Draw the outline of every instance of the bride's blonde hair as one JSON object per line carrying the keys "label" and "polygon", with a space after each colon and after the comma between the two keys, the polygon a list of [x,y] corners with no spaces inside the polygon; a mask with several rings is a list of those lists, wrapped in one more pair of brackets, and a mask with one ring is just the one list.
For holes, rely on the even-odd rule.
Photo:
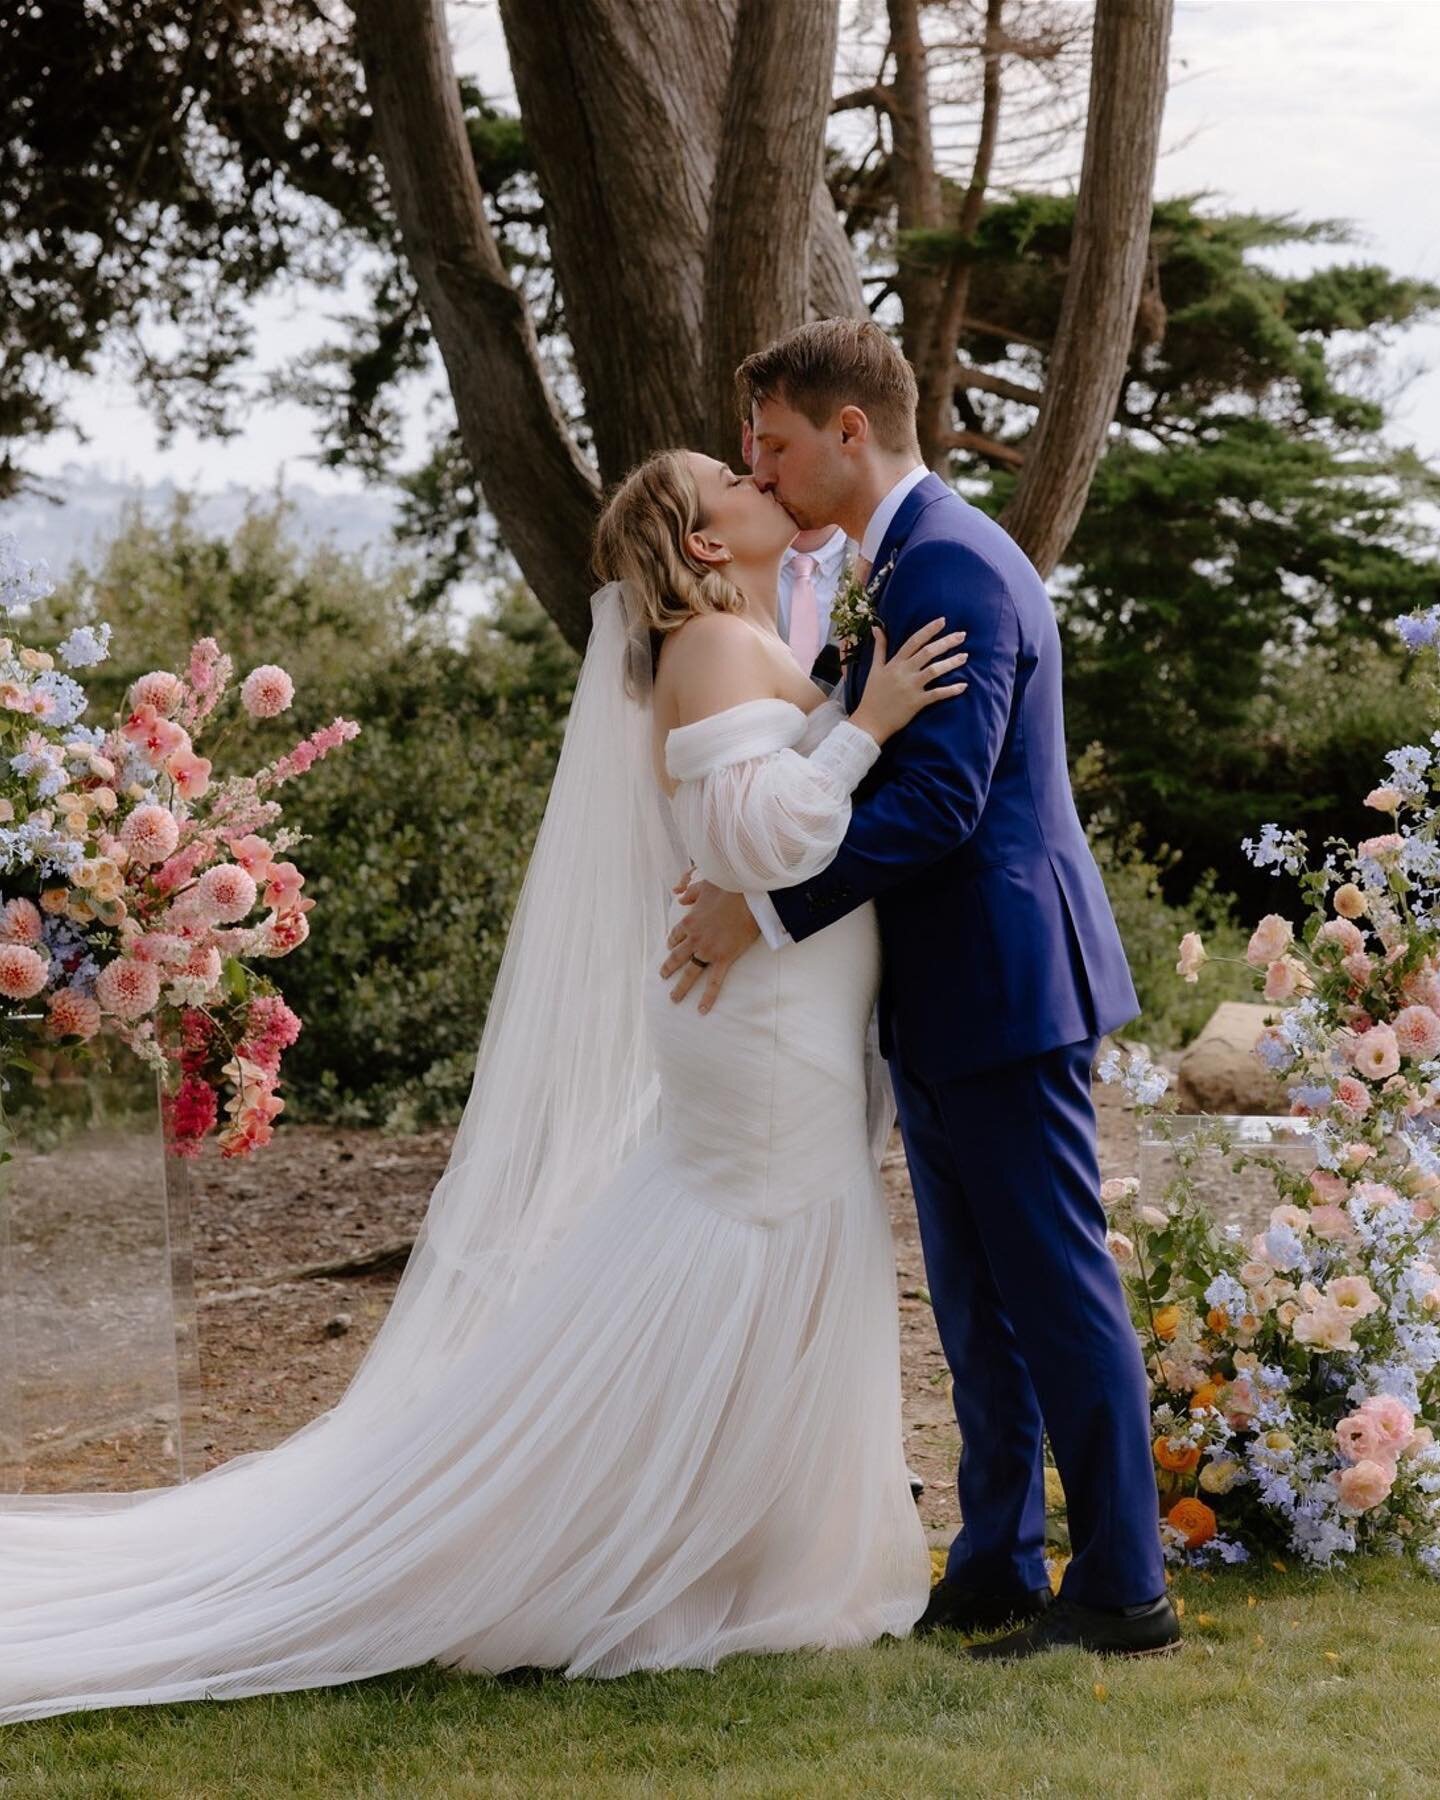
{"label": "bride's blonde hair", "polygon": [[683,451],[669,450],[654,455],[625,476],[612,493],[596,526],[592,563],[598,580],[626,582],[638,601],[641,615],[651,634],[652,656],[657,658],[661,639],[701,612],[743,612],[746,603],[739,589],[722,571],[694,559],[685,547],[690,534],[704,529],[706,522],[698,488]]}

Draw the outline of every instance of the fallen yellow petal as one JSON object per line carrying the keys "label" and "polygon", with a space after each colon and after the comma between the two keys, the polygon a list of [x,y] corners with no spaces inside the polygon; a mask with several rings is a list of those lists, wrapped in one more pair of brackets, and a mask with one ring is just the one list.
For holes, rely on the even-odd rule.
{"label": "fallen yellow petal", "polygon": [[1247,1606],[1253,1609],[1259,1604],[1255,1595],[1251,1594],[1247,1596]]}
{"label": "fallen yellow petal", "polygon": [[1328,1650],[1322,1653],[1326,1660],[1333,1663],[1338,1663],[1342,1660],[1340,1654],[1332,1650]]}
{"label": "fallen yellow petal", "polygon": [[1215,1615],[1203,1612],[1196,1615],[1195,1622],[1199,1627],[1206,1628],[1215,1625],[1217,1621]]}
{"label": "fallen yellow petal", "polygon": [[1095,1699],[1100,1702],[1105,1702],[1108,1698],[1108,1688],[1102,1683],[1095,1683],[1093,1690]]}
{"label": "fallen yellow petal", "polygon": [[1177,1616],[1182,1618],[1185,1616],[1186,1604],[1183,1596],[1175,1598],[1173,1603]]}

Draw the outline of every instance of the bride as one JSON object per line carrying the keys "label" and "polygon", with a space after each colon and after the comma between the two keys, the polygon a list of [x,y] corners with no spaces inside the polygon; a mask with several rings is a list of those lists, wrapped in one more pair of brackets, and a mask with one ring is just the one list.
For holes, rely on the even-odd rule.
{"label": "bride", "polygon": [[796,526],[778,503],[709,457],[670,451],[635,469],[612,498],[598,528],[593,631],[452,1153],[385,1323],[340,1402],[272,1450],[238,1457],[182,1487],[125,1494],[0,1497],[0,1722],[112,1705],[248,1695],[339,1683],[427,1661],[487,1673],[530,1665],[597,1677],[675,1665],[708,1667],[732,1652],[859,1644],[908,1631],[926,1604],[930,1567],[902,1456],[895,1277],[877,1164],[891,1120],[887,1087],[866,1040],[880,969],[870,904],[799,944],[737,962],[708,1018],[674,1003],[658,972],[679,906],[671,884],[689,862],[714,884],[741,891],[793,884],[825,866],[846,831],[851,793],[890,734],[964,684],[927,685],[964,662],[937,622],[876,665],[851,720],[801,673],[774,626],[780,557]]}

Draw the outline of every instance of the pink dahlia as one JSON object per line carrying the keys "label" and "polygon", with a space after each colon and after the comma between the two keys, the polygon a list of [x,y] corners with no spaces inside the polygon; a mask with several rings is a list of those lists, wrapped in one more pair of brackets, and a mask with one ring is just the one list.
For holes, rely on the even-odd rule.
{"label": "pink dahlia", "polygon": [[39,910],[30,900],[18,897],[8,901],[0,911],[0,941],[34,946],[39,942],[43,928],[43,919]]}
{"label": "pink dahlia", "polygon": [[278,665],[259,665],[246,676],[241,688],[242,703],[250,716],[257,719],[274,717],[289,707],[294,698],[294,684],[288,673]]}
{"label": "pink dahlia", "polygon": [[160,975],[155,965],[120,956],[100,971],[96,984],[96,996],[104,1011],[126,1020],[134,1020],[153,1010],[160,997]]}
{"label": "pink dahlia", "polygon": [[26,944],[7,943],[0,945],[0,996],[14,1000],[28,999],[38,994],[45,985],[49,972],[49,957]]}
{"label": "pink dahlia", "polygon": [[156,670],[141,676],[134,683],[131,691],[132,707],[149,706],[163,716],[172,716],[178,708],[184,695],[184,685],[178,676],[168,671]]}
{"label": "pink dahlia", "polygon": [[1403,1009],[1393,1020],[1393,1029],[1402,1055],[1413,1060],[1425,1060],[1434,1056],[1440,1049],[1440,1017],[1427,1005],[1412,1005]]}
{"label": "pink dahlia", "polygon": [[213,986],[220,978],[222,963],[219,950],[213,946],[196,943],[190,949],[188,957],[177,973],[183,978],[200,979]]}
{"label": "pink dahlia", "polygon": [[72,1036],[87,1040],[95,1035],[101,1024],[101,1008],[93,997],[77,988],[67,987],[59,989],[49,997],[49,1017],[46,1030],[55,1038]]}
{"label": "pink dahlia", "polygon": [[168,809],[157,804],[146,804],[138,807],[126,819],[120,829],[119,838],[135,861],[146,866],[164,862],[177,848],[180,830],[178,822]]}
{"label": "pink dahlia", "polygon": [[212,866],[201,875],[196,892],[204,911],[221,922],[232,923],[244,917],[255,904],[257,889],[254,878],[239,864],[223,863]]}

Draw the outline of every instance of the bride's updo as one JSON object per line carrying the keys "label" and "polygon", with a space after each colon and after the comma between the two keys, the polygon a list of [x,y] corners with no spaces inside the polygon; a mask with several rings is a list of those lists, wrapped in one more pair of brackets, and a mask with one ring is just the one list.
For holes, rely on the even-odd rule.
{"label": "bride's updo", "polygon": [[627,474],[610,496],[596,528],[592,564],[598,580],[626,582],[637,599],[656,652],[661,638],[701,612],[743,612],[745,603],[739,588],[721,571],[693,559],[685,548],[687,537],[706,526],[700,494],[684,452],[671,450],[656,454]]}

